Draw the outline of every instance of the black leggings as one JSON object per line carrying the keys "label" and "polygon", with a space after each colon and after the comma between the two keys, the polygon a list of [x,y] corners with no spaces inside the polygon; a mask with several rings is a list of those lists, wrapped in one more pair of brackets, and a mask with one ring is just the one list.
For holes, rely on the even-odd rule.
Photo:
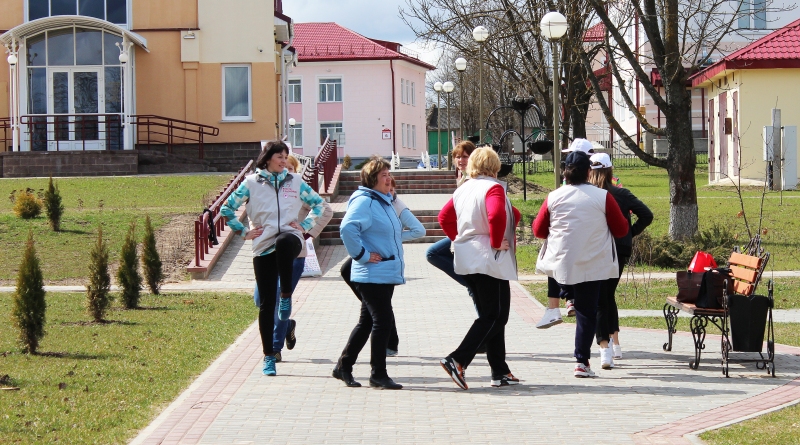
{"label": "black leggings", "polygon": [[[358,283],[352,283],[351,278],[352,258],[348,258],[343,264],[340,270],[340,273],[343,279],[360,301],[363,300],[355,285]],[[387,348],[395,351],[399,351],[399,337],[397,332],[396,323],[394,323],[389,338]]]}
{"label": "black leggings", "polygon": [[469,366],[475,356],[480,345],[485,344],[487,357],[493,376],[499,376],[511,373],[505,359],[506,353],[504,332],[509,317],[510,305],[510,288],[508,280],[502,280],[483,274],[463,275],[470,288],[474,291],[478,307],[479,316],[473,323],[458,348],[449,355],[463,367]]}
{"label": "black leggings", "polygon": [[338,362],[339,370],[351,372],[359,354],[365,345],[367,341],[371,336],[371,378],[383,378],[388,376],[386,368],[386,350],[390,334],[394,328],[394,316],[391,301],[395,284],[354,283],[354,287],[362,302],[360,317],[358,323],[352,332]]}
{"label": "black leggings", "polygon": [[[277,236],[274,251],[267,255],[258,256],[253,258],[253,266],[258,289],[276,289],[278,285],[278,278],[280,277],[281,293],[292,293],[292,274],[294,261],[301,251],[301,241],[296,235],[289,233],[283,233]],[[273,354],[273,344],[274,314],[276,302],[276,292],[262,292],[261,297],[261,305],[259,309],[259,328],[261,336],[264,356]]]}
{"label": "black leggings", "polygon": [[624,268],[628,261],[629,257],[622,257],[618,257],[619,263],[619,276],[616,278],[611,278],[606,280],[601,290],[600,298],[598,303],[596,336],[596,340],[598,345],[603,341],[609,341],[611,334],[619,331],[619,318],[617,305],[615,299],[615,293]]}

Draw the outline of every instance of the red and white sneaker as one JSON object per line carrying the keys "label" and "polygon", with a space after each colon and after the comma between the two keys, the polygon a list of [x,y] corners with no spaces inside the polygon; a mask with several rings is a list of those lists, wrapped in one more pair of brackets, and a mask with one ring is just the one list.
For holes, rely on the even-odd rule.
{"label": "red and white sneaker", "polygon": [[575,315],[574,300],[566,300],[566,305],[567,317],[574,317]]}
{"label": "red and white sneaker", "polygon": [[589,378],[596,377],[596,375],[591,369],[589,365],[585,365],[581,363],[577,363],[574,372],[574,376],[580,378]]}
{"label": "red and white sneaker", "polygon": [[493,387],[499,387],[519,384],[520,380],[510,373],[506,374],[508,375],[492,376],[491,385]]}
{"label": "red and white sneaker", "polygon": [[456,362],[453,358],[449,357],[441,360],[440,363],[442,367],[448,374],[457,385],[462,389],[467,390],[468,388],[465,378],[464,371],[461,365]]}

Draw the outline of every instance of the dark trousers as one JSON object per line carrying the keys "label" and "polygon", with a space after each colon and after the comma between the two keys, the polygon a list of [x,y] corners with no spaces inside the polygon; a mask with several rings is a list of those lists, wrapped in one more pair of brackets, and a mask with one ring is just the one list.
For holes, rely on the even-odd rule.
{"label": "dark trousers", "polygon": [[[343,279],[360,301],[362,300],[361,296],[355,286],[358,283],[353,283],[350,278],[351,276],[352,258],[348,258],[343,264],[340,270],[340,273]],[[395,322],[393,324],[393,328],[390,334],[387,348],[395,351],[399,351],[399,338]]]}
{"label": "dark trousers", "polygon": [[505,359],[506,352],[504,334],[510,311],[510,289],[508,280],[502,280],[483,274],[471,274],[463,276],[471,289],[472,288],[475,295],[479,315],[470,328],[458,348],[449,355],[463,367],[466,368],[474,358],[480,345],[485,342],[487,357],[493,376],[505,375],[511,373]]}
{"label": "dark trousers", "polygon": [[351,372],[359,354],[371,335],[371,378],[383,378],[388,376],[386,369],[386,350],[390,334],[394,328],[394,317],[391,302],[395,285],[391,284],[353,283],[362,303],[359,321],[352,332],[338,362],[339,370]]}
{"label": "dark trousers", "polygon": [[569,290],[566,288],[561,286],[557,281],[550,277],[549,276],[547,281],[548,285],[548,298],[558,298],[567,300],[571,300],[574,298],[569,294]]}
{"label": "dark trousers", "polygon": [[574,305],[576,313],[576,320],[575,349],[574,355],[577,361],[588,365],[591,353],[592,338],[595,332],[597,324],[597,309],[601,291],[607,280],[599,280],[580,283],[573,285],[564,285],[574,298]]}
{"label": "dark trousers", "polygon": [[[277,237],[274,251],[267,255],[258,256],[253,258],[253,264],[256,281],[259,289],[276,289],[280,278],[281,293],[292,293],[292,280],[293,264],[301,250],[301,240],[296,236],[289,233],[283,233]],[[260,294],[261,302],[259,309],[259,327],[264,355],[273,355],[273,344],[272,340],[274,323],[274,314],[276,302],[276,293],[267,291]]]}
{"label": "dark trousers", "polygon": [[603,341],[609,341],[611,335],[615,332],[619,331],[619,318],[617,305],[615,299],[615,293],[619,283],[624,268],[628,261],[628,257],[618,257],[619,263],[619,276],[616,278],[611,278],[605,281],[599,300],[597,315],[596,340],[598,345]]}

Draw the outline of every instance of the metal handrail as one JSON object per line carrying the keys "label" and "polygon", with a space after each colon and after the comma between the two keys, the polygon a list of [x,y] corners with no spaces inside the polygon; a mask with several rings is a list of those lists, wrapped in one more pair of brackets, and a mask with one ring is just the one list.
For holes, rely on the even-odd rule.
{"label": "metal handrail", "polygon": [[[335,168],[338,163],[338,158],[336,155],[337,143],[328,136],[323,143],[322,147],[316,155],[312,166],[305,168],[302,179],[316,191],[319,191],[318,174],[322,171],[324,175],[325,186],[330,187]],[[332,167],[324,168],[332,154],[334,154],[333,158],[336,160]]]}
{"label": "metal handrail", "polygon": [[[204,159],[204,136],[219,136],[219,128],[213,126],[155,115],[131,115],[131,124],[136,126],[137,142],[142,145],[146,144],[149,150],[151,144],[166,145],[168,153],[172,153],[172,148],[176,143],[175,139],[178,138],[182,144],[193,142],[198,144],[199,158]],[[145,138],[141,136],[143,129]],[[175,134],[182,132],[183,134]]]}
{"label": "metal handrail", "polygon": [[210,213],[204,213],[195,220],[195,265],[200,268],[200,262],[205,259],[205,255],[209,253],[209,238],[210,230],[206,218],[211,218],[214,226],[215,234],[218,238],[225,229],[225,223],[224,219],[220,213],[221,208],[228,198],[238,187],[244,180],[247,175],[252,169],[253,163],[251,159],[228,184],[217,196],[214,202],[208,209]]}
{"label": "metal handrail", "polygon": [[[0,117],[0,143],[2,144],[2,148],[0,151],[12,151],[7,148],[13,143],[13,135],[11,132],[12,128],[11,123],[11,117]],[[13,150],[13,147],[10,148]]]}
{"label": "metal handrail", "polygon": [[[118,114],[78,113],[74,114],[47,114],[25,115],[20,116],[20,125],[27,127],[24,131],[33,150],[37,144],[44,144],[45,150],[50,142],[82,142],[81,147],[85,152],[87,141],[94,141],[103,140],[107,143],[106,150],[111,145],[113,140],[122,148],[122,116]],[[60,151],[59,144],[55,144],[55,151]],[[74,125],[73,129],[69,128],[70,124]],[[99,125],[103,123],[103,130]]]}

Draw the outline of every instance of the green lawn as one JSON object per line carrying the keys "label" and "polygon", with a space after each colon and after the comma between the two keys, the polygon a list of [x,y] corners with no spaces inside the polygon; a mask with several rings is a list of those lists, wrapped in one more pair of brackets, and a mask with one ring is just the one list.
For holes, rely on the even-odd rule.
{"label": "green lawn", "polygon": [[[769,191],[764,200],[762,228],[767,232],[762,236],[764,247],[773,254],[767,269],[778,270],[800,270],[800,219],[796,218],[800,211],[800,191],[789,191],[781,193]],[[707,172],[699,169],[696,175],[698,191],[700,229],[709,228],[715,223],[729,227],[743,243],[749,238],[743,217],[737,217],[741,209],[737,193],[734,187],[707,186]],[[622,181],[623,185],[650,207],[655,216],[653,224],[648,228],[650,234],[657,237],[667,233],[669,222],[669,186],[665,170],[657,168],[618,169],[615,173]],[[743,190],[743,199],[746,213],[752,232],[758,230],[761,201],[761,189],[751,187]],[[525,227],[530,227],[530,221],[535,215],[545,196],[541,194],[528,194],[528,200],[533,202],[522,202],[522,195],[512,195],[513,204],[522,210]],[[528,180],[552,189],[552,173],[539,173],[528,176]],[[524,259],[518,263],[521,271],[533,271],[536,262],[530,263]],[[533,242],[533,249],[538,250],[539,243]],[[526,257],[535,259],[535,254]]]}
{"label": "green lawn", "polygon": [[[0,443],[125,443],[150,422],[156,414],[176,397],[256,319],[251,296],[242,294],[169,294],[159,297],[144,295],[141,301],[142,310],[111,310],[106,318],[111,322],[104,324],[93,324],[85,313],[85,294],[48,293],[47,333],[40,346],[41,355],[20,354],[15,333],[9,323],[0,323],[0,377],[8,375],[6,386],[20,387],[19,391],[0,391]],[[10,294],[0,294],[0,314],[10,314]]]}
{"label": "green lawn", "polygon": [[[62,232],[52,232],[43,213],[40,217],[30,220],[19,219],[13,213],[11,200],[7,199],[0,206],[0,242],[4,247],[0,251],[0,283],[11,284],[17,272],[25,241],[29,231],[33,232],[43,271],[45,281],[51,283],[67,280],[81,279],[87,274],[88,250],[96,240],[97,228],[102,224],[104,235],[109,243],[111,262],[115,261],[131,220],[137,220],[138,236],[142,236],[144,216],[150,214],[156,231],[169,221],[172,216],[180,214],[198,214],[202,211],[204,199],[212,192],[216,197],[216,192],[230,180],[230,175],[182,175],[178,176],[153,176],[55,179],[66,209],[62,222]],[[49,180],[41,178],[24,179],[0,179],[0,196],[10,196],[13,190],[29,189],[44,190]]]}
{"label": "green lawn", "polygon": [[[623,278],[620,282],[616,294],[616,301],[619,309],[638,309],[661,310],[667,297],[674,297],[677,293],[677,285],[675,280],[630,280]],[[774,286],[775,309],[800,309],[800,278],[776,278]],[[529,292],[542,304],[547,304],[547,286],[545,282],[526,283]],[[766,295],[767,291],[765,279],[757,290],[758,294]]]}

